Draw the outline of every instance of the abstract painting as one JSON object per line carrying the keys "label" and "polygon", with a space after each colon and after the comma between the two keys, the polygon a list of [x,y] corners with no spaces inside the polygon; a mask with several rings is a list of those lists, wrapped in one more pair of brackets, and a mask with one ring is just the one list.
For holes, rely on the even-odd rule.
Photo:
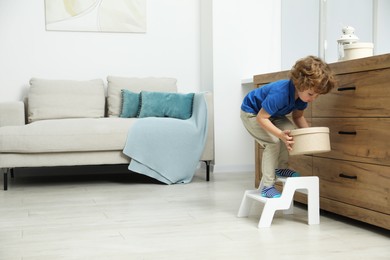
{"label": "abstract painting", "polygon": [[53,31],[79,31],[102,32],[125,32],[142,33],[146,32],[146,0],[45,0],[45,8],[46,30]]}

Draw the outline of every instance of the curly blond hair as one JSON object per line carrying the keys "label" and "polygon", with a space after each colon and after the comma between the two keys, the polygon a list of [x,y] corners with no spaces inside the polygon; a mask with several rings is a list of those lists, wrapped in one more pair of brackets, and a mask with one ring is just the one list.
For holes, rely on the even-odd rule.
{"label": "curly blond hair", "polygon": [[317,93],[321,94],[325,94],[331,91],[337,84],[333,73],[328,64],[323,61],[319,58],[314,56],[308,56],[297,61],[290,71],[289,75],[294,84],[299,91],[304,91],[308,89],[313,89]]}

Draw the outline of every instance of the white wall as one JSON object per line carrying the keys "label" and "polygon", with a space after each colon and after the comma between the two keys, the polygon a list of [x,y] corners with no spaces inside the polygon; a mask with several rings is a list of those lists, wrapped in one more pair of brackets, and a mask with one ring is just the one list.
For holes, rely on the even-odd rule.
{"label": "white wall", "polygon": [[[325,50],[322,50],[324,60],[329,63],[336,62],[338,59],[337,39],[339,39],[342,33],[341,30],[343,26],[349,25],[355,27],[356,33],[362,42],[372,42],[372,0],[320,0],[316,1],[310,0],[293,1],[287,0],[282,0],[282,70],[286,70],[290,69],[297,59],[310,55],[320,56],[319,41],[320,33],[322,33],[326,43],[324,43]],[[323,32],[319,32],[320,10],[320,2],[323,2],[322,6],[325,7]]]}
{"label": "white wall", "polygon": [[[359,42],[374,42],[374,54],[382,54],[390,52],[390,30],[387,28],[390,23],[390,1],[386,0],[317,0],[319,1],[307,0],[294,1],[286,0],[282,0],[282,70],[288,70],[298,58],[312,54],[322,56],[329,64],[338,61],[338,51],[337,41],[342,34],[341,30],[343,26],[349,25],[354,27],[356,35],[359,37]],[[319,49],[319,34],[321,34],[325,42],[321,45],[327,49]],[[322,31],[319,30],[320,11],[323,11]],[[320,10],[320,1],[323,8],[323,10]]]}
{"label": "white wall", "polygon": [[215,112],[216,164],[214,170],[222,172],[241,170],[254,170],[254,142],[242,125],[239,114],[242,97],[253,88],[241,86],[241,79],[251,78],[253,75],[280,70],[280,0],[147,0],[147,34],[118,33],[54,32],[45,30],[44,9],[44,0],[0,0],[0,97],[0,101],[20,100],[25,94],[29,79],[35,77],[58,79],[82,79],[101,78],[105,80],[107,75],[130,76],[164,76],[177,78],[179,90],[183,92],[210,90],[214,91]]}
{"label": "white wall", "polygon": [[295,61],[308,55],[318,55],[319,20],[319,1],[307,0],[294,1],[288,0],[282,0],[281,9],[282,16],[281,14],[282,25],[281,23],[282,37],[281,41],[282,47],[282,70],[289,70],[294,65]]}
{"label": "white wall", "polygon": [[374,38],[375,43],[374,50],[374,54],[378,55],[381,54],[390,53],[390,32],[389,28],[390,22],[390,1],[386,0],[377,0],[377,14],[376,21],[374,22],[377,27],[374,32]]}
{"label": "white wall", "polygon": [[45,31],[44,0],[0,0],[0,70],[2,77],[0,77],[0,101],[18,100],[23,96],[30,77],[36,77],[62,79],[82,79],[101,78],[105,80],[107,75],[130,76],[159,76],[174,77],[178,79],[179,90],[183,92],[198,91],[200,83],[199,75],[200,71],[199,44],[199,4],[197,0],[147,0],[147,34],[117,33],[69,32]]}
{"label": "white wall", "polygon": [[225,172],[241,170],[254,170],[254,142],[244,128],[240,119],[240,107],[243,97],[253,88],[241,86],[241,79],[245,79],[253,75],[280,70],[280,1],[266,0],[213,0],[213,75],[215,99],[215,115],[216,163],[215,172]]}
{"label": "white wall", "polygon": [[201,91],[209,91],[213,92],[213,0],[200,0],[200,55],[200,85]]}
{"label": "white wall", "polygon": [[373,0],[345,0],[341,1],[337,0],[327,0],[326,36],[325,37],[327,41],[327,47],[325,53],[325,61],[330,62],[338,62],[338,48],[337,41],[342,34],[341,30],[343,26],[351,26],[355,28],[355,33],[359,38],[359,42],[373,42],[372,35],[373,29],[372,25],[373,19]]}

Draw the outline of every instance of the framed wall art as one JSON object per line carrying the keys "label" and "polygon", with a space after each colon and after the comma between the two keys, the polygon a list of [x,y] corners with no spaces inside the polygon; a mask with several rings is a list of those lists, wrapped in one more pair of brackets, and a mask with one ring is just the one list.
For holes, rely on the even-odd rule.
{"label": "framed wall art", "polygon": [[45,14],[46,30],[51,31],[78,31],[101,32],[117,32],[146,33],[146,0],[45,0]]}

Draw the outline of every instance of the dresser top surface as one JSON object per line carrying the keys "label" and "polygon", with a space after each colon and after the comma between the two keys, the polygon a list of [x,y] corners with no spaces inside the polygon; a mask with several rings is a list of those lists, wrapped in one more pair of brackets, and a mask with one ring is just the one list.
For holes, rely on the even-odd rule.
{"label": "dresser top surface", "polygon": [[[369,57],[345,61],[341,61],[333,63],[329,63],[329,65],[332,69],[336,75],[365,71],[381,69],[390,68],[390,54],[385,54],[381,55],[373,56]],[[289,69],[284,71],[276,72],[264,74],[256,75],[252,78],[255,85],[260,85],[275,81],[281,79],[288,78]]]}

